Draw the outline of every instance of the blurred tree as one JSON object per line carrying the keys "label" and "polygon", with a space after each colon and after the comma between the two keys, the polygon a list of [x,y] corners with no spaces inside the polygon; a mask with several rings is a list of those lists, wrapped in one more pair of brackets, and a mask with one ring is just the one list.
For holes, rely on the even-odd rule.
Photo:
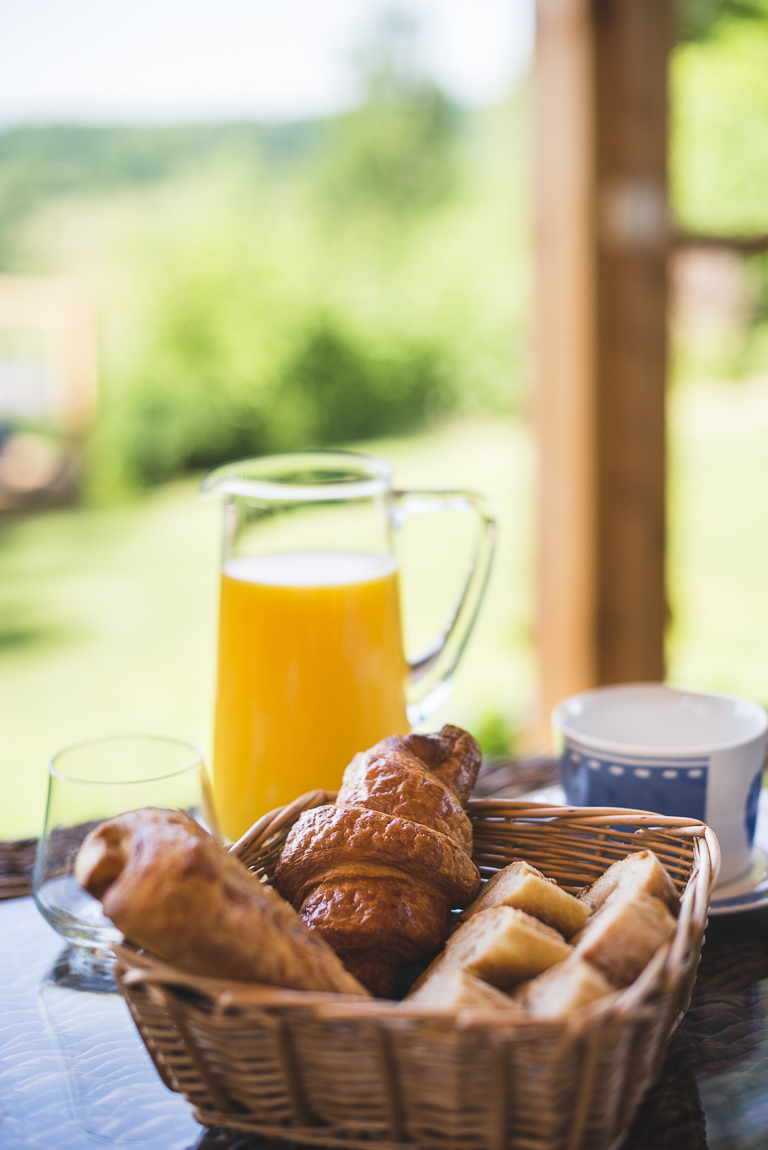
{"label": "blurred tree", "polygon": [[724,7],[708,28],[706,38],[681,44],[673,55],[671,74],[672,112],[671,183],[676,214],[682,223],[694,230],[738,233],[768,230],[768,16],[768,0],[755,0],[749,19]]}
{"label": "blurred tree", "polygon": [[[742,235],[768,232],[768,0],[686,0],[682,10],[683,41],[673,53],[671,72],[671,186],[676,218],[688,229],[705,233]],[[768,260],[762,254],[743,261],[744,293],[751,302],[751,312],[738,328],[720,336],[715,328],[700,332],[701,348],[696,352],[692,338],[682,338],[677,353],[678,369],[687,374],[738,377],[764,371],[768,360]]]}
{"label": "blurred tree", "polygon": [[760,21],[768,18],[768,0],[684,0],[680,7],[680,33],[683,40],[703,41],[714,35],[723,24],[732,21]]}
{"label": "blurred tree", "polygon": [[455,192],[460,168],[458,149],[461,131],[461,116],[458,108],[418,70],[414,48],[418,28],[411,18],[395,9],[390,9],[381,16],[376,37],[360,57],[366,93],[363,104],[328,124],[320,184],[331,207],[340,215],[354,208],[376,207],[399,216],[417,210],[428,210]]}
{"label": "blurred tree", "polygon": [[123,126],[89,127],[76,125],[24,126],[0,131],[0,271],[27,270],[19,241],[24,220],[45,201],[57,196],[73,197],[152,185],[185,170],[194,170],[228,155],[250,156],[265,163],[267,167],[278,169],[303,158],[316,147],[322,126],[314,121],[270,126],[256,124],[190,125],[156,128]]}

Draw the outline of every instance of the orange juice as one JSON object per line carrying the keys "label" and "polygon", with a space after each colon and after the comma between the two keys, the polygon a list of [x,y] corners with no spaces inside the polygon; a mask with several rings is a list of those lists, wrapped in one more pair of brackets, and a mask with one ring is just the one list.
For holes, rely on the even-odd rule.
{"label": "orange juice", "polygon": [[263,813],[313,788],[337,789],[350,758],[387,735],[409,731],[405,707],[406,662],[402,644],[397,566],[389,555],[317,551],[238,557],[226,562],[222,573],[214,757],[214,793],[221,830],[235,840]]}

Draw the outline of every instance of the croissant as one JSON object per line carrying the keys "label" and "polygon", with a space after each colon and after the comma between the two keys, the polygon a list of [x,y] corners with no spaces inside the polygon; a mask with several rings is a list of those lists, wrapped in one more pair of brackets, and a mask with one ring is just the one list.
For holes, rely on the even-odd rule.
{"label": "croissant", "polygon": [[75,876],[82,887],[103,904],[104,912],[126,936],[183,970],[199,975],[259,982],[297,989],[365,995],[365,991],[345,970],[339,958],[321,938],[307,930],[294,910],[266,885],[258,881],[236,857],[226,851],[185,812],[149,808],[124,814],[99,825],[85,838],[75,861]]}
{"label": "croissant", "polygon": [[428,960],[440,950],[448,936],[450,909],[465,907],[480,890],[480,874],[471,860],[472,826],[462,807],[474,785],[481,758],[480,747],[471,735],[457,727],[446,726],[436,735],[393,736],[356,755],[346,769],[336,803],[305,812],[289,832],[275,876],[275,887],[299,912],[305,924],[319,932],[341,958],[347,970],[378,997],[393,997],[398,970]]}

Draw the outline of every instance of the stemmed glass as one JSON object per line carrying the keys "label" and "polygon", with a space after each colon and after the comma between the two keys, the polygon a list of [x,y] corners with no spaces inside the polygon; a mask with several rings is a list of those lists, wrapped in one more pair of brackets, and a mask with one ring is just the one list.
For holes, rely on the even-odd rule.
{"label": "stemmed glass", "polygon": [[143,807],[185,810],[215,833],[209,783],[201,751],[191,744],[163,737],[127,735],[97,739],[65,749],[53,758],[49,767],[49,783],[44,828],[38,849],[33,877],[33,894],[37,907],[48,922],[70,945],[54,967],[53,978],[80,989],[115,991],[113,944],[121,939],[120,932],[102,912],[101,904],[81,889],[74,876],[74,862],[80,846],[89,831],[101,821]]}

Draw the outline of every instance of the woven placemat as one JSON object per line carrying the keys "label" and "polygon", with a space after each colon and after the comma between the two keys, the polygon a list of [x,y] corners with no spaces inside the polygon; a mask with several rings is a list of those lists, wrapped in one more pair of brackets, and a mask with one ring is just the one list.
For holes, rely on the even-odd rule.
{"label": "woven placemat", "polygon": [[[486,759],[482,765],[473,797],[480,798],[495,797],[513,799],[524,793],[558,782],[557,764],[549,755],[531,754],[514,758],[504,757]],[[0,842],[0,900],[25,896],[31,894],[31,879],[38,839],[31,838],[17,841]]]}
{"label": "woven placemat", "polygon": [[25,896],[31,894],[31,882],[37,844],[36,838],[8,842],[0,842],[0,900]]}
{"label": "woven placemat", "polygon": [[498,798],[513,800],[524,794],[557,784],[559,780],[558,762],[548,753],[532,752],[513,757],[488,758],[483,761],[472,797],[478,799]]}

